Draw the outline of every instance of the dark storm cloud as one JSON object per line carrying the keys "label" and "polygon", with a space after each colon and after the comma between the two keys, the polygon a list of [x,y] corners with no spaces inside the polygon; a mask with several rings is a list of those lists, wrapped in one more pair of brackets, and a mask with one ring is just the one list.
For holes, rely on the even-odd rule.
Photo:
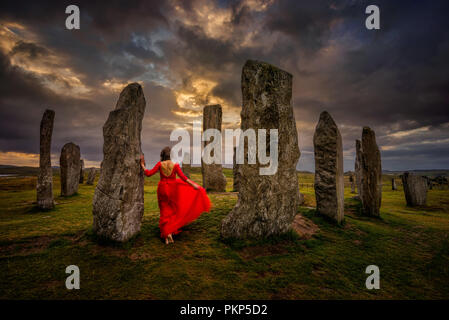
{"label": "dark storm cloud", "polygon": [[[101,160],[101,128],[119,93],[105,92],[103,84],[108,80],[122,85],[130,81],[139,81],[143,83],[148,103],[143,134],[145,151],[157,156],[159,148],[167,143],[171,127],[165,123],[184,125],[190,120],[173,113],[180,110],[176,100],[175,89],[195,93],[194,82],[200,78],[217,83],[210,92],[195,98],[199,103],[207,103],[211,96],[223,99],[229,106],[237,107],[241,105],[240,70],[247,59],[264,60],[288,71],[294,75],[293,103],[303,152],[299,167],[313,171],[312,135],[320,112],[328,109],[341,129],[345,152],[345,170],[351,170],[355,139],[361,136],[362,127],[367,125],[375,129],[379,145],[388,147],[382,151],[385,166],[404,167],[414,151],[419,157],[418,166],[439,167],[449,156],[444,139],[449,138],[449,111],[449,26],[446,18],[449,7],[448,1],[425,2],[421,1],[287,1],[282,0],[273,2],[225,1],[209,2],[187,1],[173,2],[167,1],[78,1],[82,16],[81,30],[69,31],[64,28],[66,1],[0,2],[0,21],[18,22],[36,35],[33,39],[26,39],[25,31],[11,27],[26,40],[17,42],[7,54],[0,56],[1,96],[0,150],[36,152],[36,126],[45,106],[58,106],[57,117],[65,127],[57,137],[57,149],[67,139],[76,139],[85,145],[84,149],[92,160]],[[9,58],[23,59],[28,63],[43,60],[51,54],[60,57],[59,64],[66,64],[94,94],[84,98],[63,95],[48,88],[48,82],[72,89],[74,85],[55,71],[40,76],[11,65]],[[368,4],[377,4],[381,11],[381,30],[375,31],[365,29],[365,9]],[[394,136],[398,132],[426,127],[428,131]],[[228,10],[233,14],[220,25],[220,10]],[[417,136],[435,145],[413,143]],[[47,61],[45,67],[51,68],[53,62]],[[208,10],[209,16],[200,15]]]}
{"label": "dark storm cloud", "polygon": [[12,49],[10,53],[11,56],[24,54],[25,55],[31,60],[37,59],[38,58],[48,53],[48,50],[31,42],[18,41]]}
{"label": "dark storm cloud", "polygon": [[80,30],[72,31],[65,30],[65,20],[67,16],[64,9],[73,1],[5,1],[0,4],[0,19],[17,22],[26,25],[37,32],[43,45],[51,48],[64,55],[70,57],[70,67],[76,71],[86,75],[84,80],[91,85],[95,85],[107,78],[113,77],[123,79],[127,79],[141,75],[144,69],[134,61],[128,60],[123,57],[123,53],[136,48],[130,40],[131,33],[142,31],[148,32],[166,25],[166,20],[162,12],[165,6],[163,1],[77,1],[81,14],[82,26]]}
{"label": "dark storm cloud", "polygon": [[0,83],[2,83],[0,90],[0,150],[30,153],[39,153],[39,125],[44,109],[49,108],[56,111],[55,124],[53,137],[52,152],[58,153],[64,144],[71,141],[81,145],[83,154],[87,155],[94,160],[98,160],[98,154],[101,149],[101,124],[97,119],[104,116],[104,110],[93,102],[86,100],[62,97],[43,86],[40,80],[31,74],[9,64],[8,58],[0,53]]}

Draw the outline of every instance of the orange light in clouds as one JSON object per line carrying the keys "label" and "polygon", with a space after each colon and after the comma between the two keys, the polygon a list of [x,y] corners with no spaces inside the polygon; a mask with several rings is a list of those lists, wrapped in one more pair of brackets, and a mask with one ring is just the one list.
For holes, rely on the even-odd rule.
{"label": "orange light in clouds", "polygon": [[136,82],[140,84],[143,88],[144,84],[143,81],[133,81],[121,82],[114,79],[110,79],[112,80],[106,80],[102,85],[106,88],[110,90],[115,93],[120,93],[128,84],[132,82]]}
{"label": "orange light in clouds", "polygon": [[0,152],[0,164],[4,165],[25,166],[30,166],[35,167],[39,166],[39,155],[37,154],[28,153],[12,152]]}
{"label": "orange light in clouds", "polygon": [[[50,89],[61,95],[71,95],[77,97],[81,95],[85,95],[90,93],[90,89],[82,82],[82,75],[78,74],[73,70],[67,66],[68,62],[68,57],[58,54],[50,49],[41,45],[38,37],[21,25],[16,23],[5,23],[0,20],[0,50],[9,57],[11,65],[18,67],[33,74],[38,78]],[[46,53],[39,56],[39,59],[30,59],[27,54],[18,53],[10,54],[14,48],[19,43],[30,43],[46,49]],[[21,29],[21,34],[13,32],[10,28]]]}
{"label": "orange light in clouds", "polygon": [[[28,153],[14,152],[0,152],[0,165],[26,166],[35,167],[39,167],[39,154]],[[100,161],[91,161],[84,159],[84,163],[86,168],[91,167],[100,167],[101,163]],[[52,166],[59,166],[59,155],[52,154],[51,158]]]}

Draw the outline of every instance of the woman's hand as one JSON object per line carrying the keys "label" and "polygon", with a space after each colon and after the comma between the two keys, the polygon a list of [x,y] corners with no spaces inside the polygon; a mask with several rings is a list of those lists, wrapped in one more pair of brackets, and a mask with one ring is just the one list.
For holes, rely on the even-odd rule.
{"label": "woman's hand", "polygon": [[144,156],[145,155],[141,154],[140,159],[140,164],[143,170],[145,170],[145,161]]}
{"label": "woman's hand", "polygon": [[188,179],[187,181],[194,189],[198,190],[200,187],[199,185],[192,181],[193,180]]}

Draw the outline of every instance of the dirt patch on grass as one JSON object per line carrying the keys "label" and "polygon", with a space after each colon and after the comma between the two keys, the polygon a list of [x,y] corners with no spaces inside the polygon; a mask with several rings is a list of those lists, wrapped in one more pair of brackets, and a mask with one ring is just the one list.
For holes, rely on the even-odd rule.
{"label": "dirt patch on grass", "polygon": [[2,257],[9,256],[25,256],[41,252],[48,248],[50,243],[56,239],[53,237],[44,236],[30,239],[25,241],[2,246],[0,248],[0,254]]}
{"label": "dirt patch on grass", "polygon": [[319,228],[314,222],[309,219],[306,218],[300,214],[298,214],[295,218],[292,224],[292,227],[295,232],[301,237],[299,238],[306,239],[306,240],[312,238],[315,234],[319,232]]}
{"label": "dirt patch on grass", "polygon": [[243,259],[248,260],[253,259],[259,257],[269,256],[273,255],[284,254],[288,253],[288,251],[284,244],[279,244],[275,245],[260,245],[248,247],[245,248],[240,251],[239,254]]}
{"label": "dirt patch on grass", "polygon": [[129,252],[129,249],[122,248],[118,247],[114,247],[105,245],[94,244],[94,245],[90,247],[90,251],[95,255],[103,254],[105,255],[119,257],[124,258],[122,257],[127,257]]}
{"label": "dirt patch on grass", "polygon": [[150,252],[143,251],[145,252],[135,252],[129,255],[129,259],[133,261],[144,260],[148,260],[155,257],[153,256],[155,255],[150,254]]}

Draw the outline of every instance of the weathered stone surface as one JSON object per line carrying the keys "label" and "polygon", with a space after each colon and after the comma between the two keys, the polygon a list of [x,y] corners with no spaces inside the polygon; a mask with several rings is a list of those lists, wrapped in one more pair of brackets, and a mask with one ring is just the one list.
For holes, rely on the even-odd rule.
{"label": "weathered stone surface", "polygon": [[233,157],[233,191],[235,192],[239,192],[240,177],[239,166],[236,162],[236,147],[234,147],[233,152],[234,152]]}
{"label": "weathered stone surface", "polygon": [[425,206],[427,198],[427,192],[428,188],[426,179],[420,176],[407,172],[402,175],[402,180],[404,192],[406,200],[408,206]]}
{"label": "weathered stone surface", "polygon": [[392,189],[393,191],[397,190],[397,187],[396,182],[394,178],[391,179],[392,185]]}
{"label": "weathered stone surface", "polygon": [[103,129],[104,141],[103,152],[104,156],[101,166],[100,176],[95,191],[93,201],[93,229],[96,234],[104,238],[121,242],[125,241],[137,234],[140,230],[144,207],[144,176],[140,165],[142,120],[144,115],[146,103],[142,88],[138,83],[131,83],[121,93],[116,105],[115,110],[111,111]]}
{"label": "weathered stone surface", "polygon": [[93,185],[96,177],[97,171],[95,168],[91,168],[89,169],[88,170],[88,175],[86,183],[88,185]]}
{"label": "weathered stone surface", "polygon": [[80,177],[79,182],[81,185],[84,181],[84,161],[82,158],[80,161]]}
{"label": "weathered stone surface", "polygon": [[364,214],[370,216],[379,216],[380,212],[382,193],[382,184],[381,177],[382,173],[380,152],[376,142],[375,132],[368,127],[364,127],[362,132],[361,163],[361,199]]}
{"label": "weathered stone surface", "polygon": [[53,188],[53,176],[51,164],[51,143],[53,128],[55,112],[47,109],[44,113],[40,125],[40,150],[39,171],[37,183],[37,204],[40,209],[51,209],[54,207]]}
{"label": "weathered stone surface", "polygon": [[[292,222],[297,212],[299,201],[298,179],[296,169],[296,165],[300,156],[296,126],[293,110],[291,105],[292,89],[292,75],[267,63],[255,61],[247,61],[242,70],[242,95],[243,99],[241,115],[241,129],[245,131],[250,128],[255,130],[260,129],[278,129],[278,150],[279,160],[277,172],[273,175],[259,175],[259,168],[267,166],[259,163],[257,158],[255,164],[244,163],[239,165],[240,175],[241,173],[238,199],[236,205],[222,223],[221,233],[223,237],[234,237],[238,238],[251,237],[264,237],[274,234],[284,233],[291,229]],[[246,156],[248,151],[248,144],[246,142],[243,149]]]}
{"label": "weathered stone surface", "polygon": [[344,218],[344,183],[343,160],[342,139],[338,128],[334,121],[328,112],[325,111],[321,113],[320,118],[315,130],[314,139],[315,169],[315,184],[314,182],[316,201],[316,209],[318,213],[330,218],[338,223],[342,222]]}
{"label": "weathered stone surface", "polygon": [[[208,191],[225,192],[226,183],[226,179],[222,171],[222,165],[214,163],[215,164],[207,164],[202,161],[202,169],[203,187]],[[218,129],[221,133],[222,121],[222,109],[220,105],[209,105],[204,107],[203,112],[203,131],[210,129]],[[210,143],[210,141],[204,141],[204,147]]]}
{"label": "weathered stone surface", "polygon": [[356,142],[356,150],[355,169],[355,178],[358,195],[360,200],[361,198],[361,194],[362,194],[361,190],[362,184],[361,185],[362,177],[361,163],[362,151],[362,145],[361,141],[357,139]]}
{"label": "weathered stone surface", "polygon": [[191,171],[191,158],[190,153],[185,153],[183,156],[182,166],[182,170],[185,175],[190,179]]}
{"label": "weathered stone surface", "polygon": [[61,196],[70,196],[77,193],[79,185],[80,165],[80,147],[71,142],[64,145],[61,152],[60,159],[60,168],[61,190]]}

